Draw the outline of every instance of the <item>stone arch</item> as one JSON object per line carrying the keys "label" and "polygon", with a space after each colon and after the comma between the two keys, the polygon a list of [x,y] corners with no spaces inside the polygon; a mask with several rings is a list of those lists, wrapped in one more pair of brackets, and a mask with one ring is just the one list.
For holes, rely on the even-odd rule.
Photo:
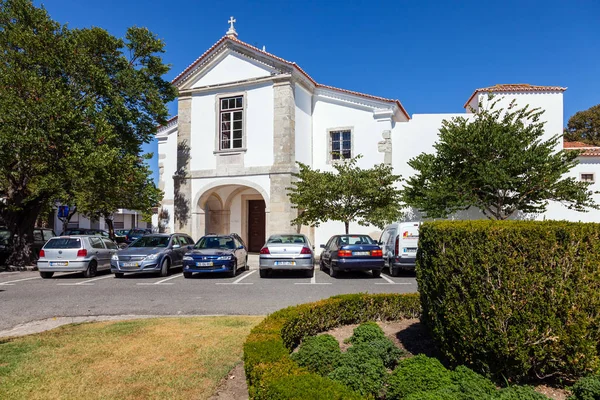
{"label": "stone arch", "polygon": [[228,179],[210,183],[201,188],[197,193],[192,204],[193,204],[195,208],[194,211],[197,212],[204,207],[204,204],[212,192],[213,189],[226,186],[245,186],[254,189],[262,195],[266,205],[266,211],[269,212],[270,208],[270,199],[269,195],[262,186],[250,181],[242,179]]}

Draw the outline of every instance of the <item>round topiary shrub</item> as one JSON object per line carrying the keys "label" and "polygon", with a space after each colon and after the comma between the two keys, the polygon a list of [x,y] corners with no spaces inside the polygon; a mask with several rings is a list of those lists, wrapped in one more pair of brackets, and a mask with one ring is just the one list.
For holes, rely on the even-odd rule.
{"label": "round topiary shrub", "polygon": [[450,372],[435,358],[429,358],[423,355],[418,355],[414,357],[402,360],[393,372],[388,380],[389,385],[387,391],[386,399],[391,400],[397,400],[402,399],[414,393],[421,392],[432,392],[445,387],[449,387],[453,385]]}
{"label": "round topiary shrub", "polygon": [[382,389],[388,373],[382,361],[378,358],[370,358],[364,359],[363,354],[356,352],[347,352],[342,354],[339,366],[332,371],[328,376],[332,380],[337,381],[341,383],[364,396],[378,397]]}
{"label": "round topiary shrub", "polygon": [[341,355],[342,355],[338,341],[332,336],[327,333],[322,335],[307,337],[302,343],[297,351],[291,355],[292,359],[305,368],[320,375],[325,376],[334,370],[339,363]]}
{"label": "round topiary shrub", "polygon": [[381,339],[376,339],[369,342],[365,342],[353,345],[347,350],[347,353],[353,353],[357,354],[359,358],[366,359],[376,359],[381,360],[386,368],[390,369],[394,369],[400,360],[406,353],[399,348],[388,338]]}
{"label": "round topiary shrub", "polygon": [[458,366],[455,370],[451,371],[451,379],[457,389],[459,395],[455,398],[462,400],[470,400],[489,399],[496,395],[497,391],[495,385],[487,378],[479,374],[464,366]]}
{"label": "round topiary shrub", "polygon": [[357,344],[371,342],[375,340],[386,339],[385,335],[382,329],[374,322],[370,321],[361,324],[353,330],[353,335],[349,338],[346,341],[355,345]]}
{"label": "round topiary shrub", "polygon": [[587,377],[581,378],[571,389],[572,395],[568,400],[600,400],[600,375],[593,375]]}

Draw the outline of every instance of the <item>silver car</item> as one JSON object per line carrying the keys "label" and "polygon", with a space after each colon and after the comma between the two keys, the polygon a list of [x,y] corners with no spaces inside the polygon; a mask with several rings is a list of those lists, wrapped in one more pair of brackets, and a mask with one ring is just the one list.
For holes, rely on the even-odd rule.
{"label": "silver car", "polygon": [[148,234],[139,238],[124,249],[119,250],[117,254],[113,255],[111,262],[111,270],[115,275],[116,278],[121,278],[126,273],[152,272],[164,277],[168,275],[170,269],[180,267],[182,267],[184,254],[192,249],[194,242],[192,238],[185,234]]}
{"label": "silver car", "polygon": [[259,270],[261,279],[265,277],[273,270],[305,270],[308,277],[312,277],[314,273],[314,258],[313,247],[306,236],[302,234],[279,234],[275,235],[271,235],[260,251],[259,258]]}
{"label": "silver car", "polygon": [[97,271],[110,269],[110,262],[112,255],[116,253],[118,248],[116,244],[110,240],[97,236],[77,235],[79,236],[62,236],[49,239],[41,249],[37,263],[38,269],[42,278],[47,279],[52,277],[55,272],[83,272],[84,277],[92,277],[96,275]]}

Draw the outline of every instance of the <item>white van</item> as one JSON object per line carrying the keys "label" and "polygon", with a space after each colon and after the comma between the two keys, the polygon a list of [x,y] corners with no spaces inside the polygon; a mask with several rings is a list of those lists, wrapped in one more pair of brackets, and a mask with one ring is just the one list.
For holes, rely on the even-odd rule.
{"label": "white van", "polygon": [[383,256],[385,261],[384,268],[388,268],[390,276],[398,276],[401,270],[413,271],[415,268],[416,254],[418,246],[419,228],[422,222],[403,222],[401,223],[396,223],[386,226],[381,236],[379,241],[383,251]]}

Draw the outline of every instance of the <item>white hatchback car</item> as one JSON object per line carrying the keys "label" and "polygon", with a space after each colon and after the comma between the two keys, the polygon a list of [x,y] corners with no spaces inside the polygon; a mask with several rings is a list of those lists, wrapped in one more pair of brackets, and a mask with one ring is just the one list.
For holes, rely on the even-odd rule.
{"label": "white hatchback car", "polygon": [[99,270],[110,270],[110,263],[112,255],[116,253],[118,249],[117,245],[109,239],[94,235],[79,235],[77,236],[64,236],[52,238],[44,245],[40,252],[37,264],[38,269],[42,278],[47,279],[52,277],[55,272],[82,272],[85,277],[94,277]]}

